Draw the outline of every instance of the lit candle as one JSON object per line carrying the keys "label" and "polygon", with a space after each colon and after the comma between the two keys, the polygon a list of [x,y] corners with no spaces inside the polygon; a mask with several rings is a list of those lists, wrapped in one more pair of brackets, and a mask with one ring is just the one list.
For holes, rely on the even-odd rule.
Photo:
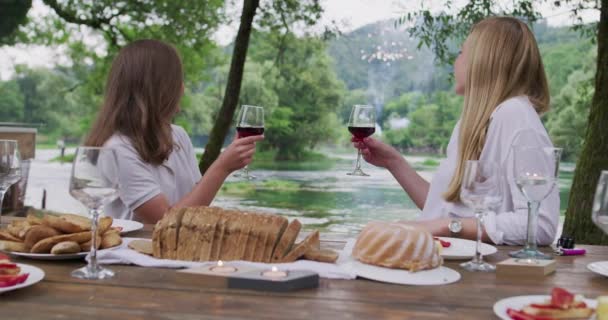
{"label": "lit candle", "polygon": [[217,265],[210,268],[210,271],[218,273],[233,273],[237,271],[237,269],[236,268],[232,266],[224,265],[223,261],[219,260],[217,263]]}
{"label": "lit candle", "polygon": [[277,267],[275,266],[274,266],[270,269],[272,270],[269,270],[262,272],[262,276],[265,277],[273,279],[278,279],[287,277],[287,272],[285,271],[279,271]]}

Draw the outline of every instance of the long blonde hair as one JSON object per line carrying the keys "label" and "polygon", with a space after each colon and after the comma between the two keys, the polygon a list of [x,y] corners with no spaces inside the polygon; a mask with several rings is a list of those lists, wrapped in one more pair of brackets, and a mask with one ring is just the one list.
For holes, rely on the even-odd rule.
{"label": "long blonde hair", "polygon": [[181,60],[177,52],[171,45],[155,40],[142,39],[132,42],[120,50],[112,65],[107,81],[103,104],[94,124],[85,142],[86,146],[103,146],[110,137],[117,133],[128,137],[141,158],[146,162],[156,165],[160,165],[167,159],[174,148],[174,144],[171,127],[171,121],[178,109],[183,90],[183,77]]}
{"label": "long blonde hair", "polygon": [[464,95],[464,103],[460,123],[458,160],[454,174],[446,192],[443,196],[447,201],[454,202],[460,201],[460,189],[464,172],[464,167],[467,160],[479,160],[485,141],[491,114],[500,103],[512,97],[523,95],[528,96],[536,111],[541,114],[549,110],[549,90],[543,65],[537,44],[534,36],[526,24],[515,18],[507,17],[491,17],[481,21],[474,25],[466,41],[466,51],[468,64]]}

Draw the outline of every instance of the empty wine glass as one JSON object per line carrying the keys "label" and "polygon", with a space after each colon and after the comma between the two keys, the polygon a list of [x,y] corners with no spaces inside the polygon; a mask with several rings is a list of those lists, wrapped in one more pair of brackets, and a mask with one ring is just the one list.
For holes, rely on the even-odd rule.
{"label": "empty wine glass", "polygon": [[545,254],[537,250],[537,239],[538,219],[540,204],[553,190],[556,186],[558,182],[560,161],[562,150],[561,148],[530,146],[514,146],[513,148],[515,181],[518,188],[528,201],[528,213],[527,236],[526,244],[522,250],[511,252],[510,256],[517,258],[524,259],[532,263],[537,259],[554,259],[551,255]]}
{"label": "empty wine glass", "polygon": [[[354,105],[351,111],[348,127],[349,132],[353,135],[355,141],[360,141],[372,135],[375,131],[376,119],[375,108],[368,105]],[[347,175],[358,176],[370,176],[361,170],[361,150],[359,149],[355,168],[353,172],[347,173]]]}
{"label": "empty wine glass", "polygon": [[[243,105],[239,115],[236,130],[237,130],[238,138],[243,138],[251,136],[260,135],[264,134],[264,108],[259,106]],[[250,174],[247,165],[244,168],[234,174],[235,177],[241,177],[248,180],[256,179],[256,177]]]}
{"label": "empty wine glass", "polygon": [[596,226],[600,228],[604,233],[608,234],[608,171],[602,171],[599,179],[597,184],[592,210],[592,219]]}
{"label": "empty wine glass", "polygon": [[89,214],[91,218],[91,246],[88,265],[72,272],[72,276],[83,279],[103,279],[112,277],[115,273],[108,269],[103,268],[98,265],[96,256],[97,252],[97,231],[98,219],[102,211],[104,204],[108,203],[116,199],[118,195],[118,176],[117,171],[118,167],[116,151],[110,148],[90,147],[81,147],[77,148],[73,164],[69,189],[71,195],[85,205],[89,210]]}
{"label": "empty wine glass", "polygon": [[9,188],[21,179],[21,167],[17,141],[13,140],[0,140],[0,217],[2,212],[3,198]]}
{"label": "empty wine glass", "polygon": [[483,219],[488,211],[501,205],[502,201],[502,193],[503,183],[502,174],[499,166],[495,162],[487,161],[470,160],[466,162],[460,192],[460,196],[462,203],[474,210],[475,215],[477,222],[477,235],[476,252],[474,257],[471,261],[461,264],[463,268],[469,271],[483,271],[487,272],[495,270],[495,266],[483,261],[483,257],[480,250],[483,224]]}

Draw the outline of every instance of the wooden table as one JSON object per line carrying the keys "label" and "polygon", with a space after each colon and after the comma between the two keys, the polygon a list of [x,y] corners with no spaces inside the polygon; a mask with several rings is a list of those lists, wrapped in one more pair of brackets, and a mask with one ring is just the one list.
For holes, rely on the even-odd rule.
{"label": "wooden table", "polygon": [[[394,285],[365,280],[334,280],[322,279],[318,289],[286,293],[273,293],[230,289],[226,289],[214,282],[192,281],[174,270],[117,265],[109,266],[117,273],[113,279],[100,281],[88,281],[71,278],[69,272],[83,265],[83,261],[43,261],[20,259],[14,260],[43,268],[46,274],[45,279],[36,285],[0,295],[0,319],[252,319],[496,319],[491,308],[497,300],[510,296],[533,294],[547,294],[555,286],[560,286],[593,298],[601,294],[608,294],[608,278],[597,275],[587,270],[586,265],[592,261],[608,260],[608,247],[596,246],[580,246],[587,249],[587,255],[580,257],[557,257],[558,269],[555,274],[541,278],[519,277],[498,277],[493,273],[472,273],[462,270],[456,262],[446,262],[447,266],[459,271],[463,278],[455,284],[423,287]],[[344,238],[337,235],[322,236],[323,246],[337,248],[344,246]],[[486,258],[494,263],[506,259],[512,247],[500,247],[498,253]],[[150,237],[151,226],[147,226],[144,230],[128,235],[134,237]]]}

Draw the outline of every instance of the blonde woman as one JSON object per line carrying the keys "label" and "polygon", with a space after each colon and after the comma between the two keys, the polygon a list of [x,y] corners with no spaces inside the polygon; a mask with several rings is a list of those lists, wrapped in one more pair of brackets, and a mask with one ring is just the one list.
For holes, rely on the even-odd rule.
{"label": "blonde woman", "polygon": [[[464,43],[454,65],[456,93],[465,97],[461,116],[453,131],[447,150],[447,158],[443,160],[430,183],[423,179],[394,148],[372,138],[368,138],[354,146],[361,149],[365,160],[370,163],[388,169],[422,212],[415,224],[425,227],[436,236],[454,236],[476,240],[476,222],[472,211],[460,202],[460,188],[466,160],[485,160],[499,163],[507,180],[501,207],[484,218],[483,240],[497,244],[520,245],[525,242],[527,229],[527,202],[515,186],[510,168],[513,156],[511,150],[519,134],[532,132],[541,139],[526,140],[526,145],[552,146],[539,115],[549,110],[549,92],[545,73],[535,38],[525,23],[514,18],[506,17],[491,17],[476,24]],[[557,230],[559,215],[559,188],[554,188],[552,192],[542,203],[539,217],[537,243],[546,246],[554,241]]]}

